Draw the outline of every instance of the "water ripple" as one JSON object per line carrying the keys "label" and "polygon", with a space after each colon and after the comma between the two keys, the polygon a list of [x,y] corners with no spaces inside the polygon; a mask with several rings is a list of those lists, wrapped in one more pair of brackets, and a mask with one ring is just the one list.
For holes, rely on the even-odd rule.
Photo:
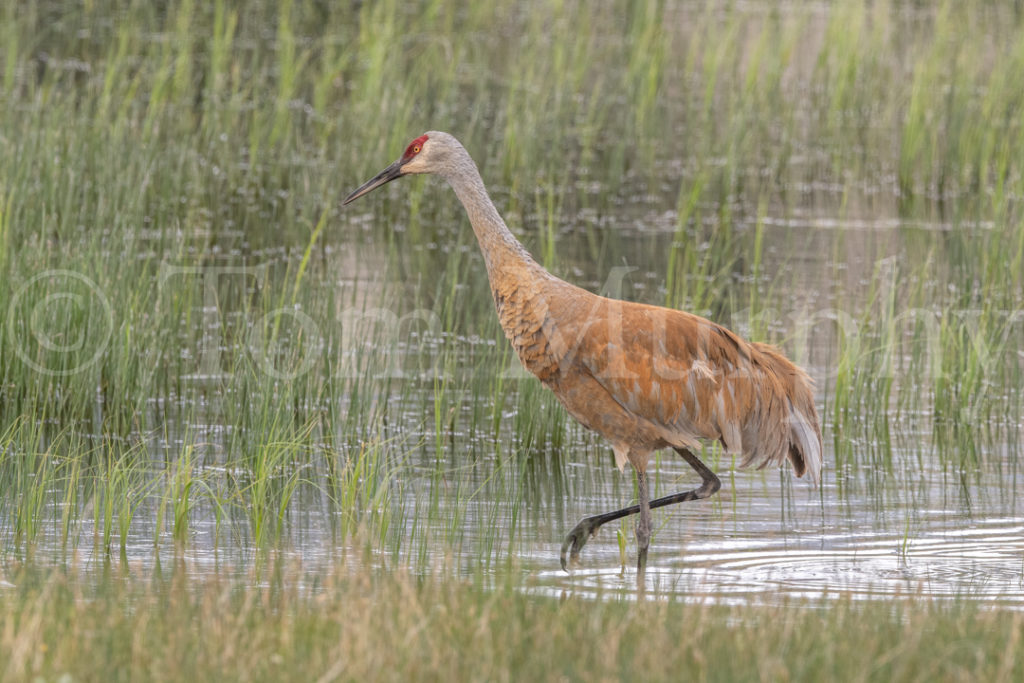
{"label": "water ripple", "polygon": [[[704,603],[720,604],[745,603],[777,604],[798,598],[821,599],[879,599],[911,596],[938,599],[969,599],[1003,607],[1024,608],[1024,518],[980,521],[970,528],[935,528],[911,537],[868,535],[821,535],[812,540],[803,536],[799,541],[762,536],[693,543],[683,550],[666,545],[652,545],[647,581],[650,593]],[[618,555],[604,549],[587,556],[585,566],[568,575],[555,571],[543,572],[537,589],[544,593],[570,593],[588,597],[635,591],[635,575],[631,566],[625,572],[617,565]]]}

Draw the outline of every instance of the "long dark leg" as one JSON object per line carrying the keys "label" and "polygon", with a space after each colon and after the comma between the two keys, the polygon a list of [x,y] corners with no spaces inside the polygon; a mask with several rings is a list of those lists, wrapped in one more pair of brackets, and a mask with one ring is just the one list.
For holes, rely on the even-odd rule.
{"label": "long dark leg", "polygon": [[[567,536],[562,546],[560,557],[563,570],[567,570],[568,561],[578,562],[579,552],[593,534],[604,524],[640,512],[640,504],[614,511],[585,518],[579,522]],[[701,477],[703,481],[700,487],[691,490],[669,495],[651,501],[649,507],[653,509],[673,504],[706,498],[712,495],[720,489],[721,483],[717,476],[709,469],[689,450],[676,448],[676,450]]]}
{"label": "long dark leg", "polygon": [[638,587],[643,588],[646,562],[652,524],[647,475],[645,471],[637,471],[639,514],[636,529],[636,534],[638,547],[637,574]]}

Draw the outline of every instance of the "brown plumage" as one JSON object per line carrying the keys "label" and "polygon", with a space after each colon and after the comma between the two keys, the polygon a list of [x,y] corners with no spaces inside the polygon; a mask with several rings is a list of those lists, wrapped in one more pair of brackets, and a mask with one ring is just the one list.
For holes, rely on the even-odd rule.
{"label": "brown plumage", "polygon": [[[573,417],[611,442],[619,468],[630,462],[638,477],[639,505],[583,519],[565,540],[560,558],[565,569],[567,550],[573,560],[596,529],[614,519],[638,512],[638,579],[642,581],[651,526],[650,508],[711,496],[720,486],[719,480],[693,453],[703,440],[720,441],[728,453],[742,454],[742,467],[780,465],[788,459],[797,475],[819,482],[822,460],[820,428],[809,377],[772,346],[747,342],[715,322],[681,311],[601,297],[556,278],[536,263],[508,230],[488,196],[476,166],[461,144],[447,133],[430,132],[413,141],[400,159],[351,194],[346,203],[406,173],[434,173],[446,177],[466,209],[486,262],[490,284],[502,327],[525,368],[551,389]],[[703,484],[696,489],[649,501],[646,471],[652,452],[671,446],[702,476]]]}

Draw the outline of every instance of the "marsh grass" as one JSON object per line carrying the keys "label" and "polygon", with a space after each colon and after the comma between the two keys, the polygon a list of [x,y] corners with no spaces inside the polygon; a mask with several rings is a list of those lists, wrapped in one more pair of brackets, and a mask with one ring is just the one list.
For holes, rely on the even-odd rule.
{"label": "marsh grass", "polygon": [[[607,448],[568,419],[551,394],[522,373],[498,326],[472,234],[456,201],[432,181],[406,178],[341,211],[339,197],[390,161],[413,135],[434,127],[455,131],[478,161],[501,212],[524,242],[553,272],[596,290],[611,286],[613,268],[638,266],[607,293],[692,310],[799,353],[817,377],[841,500],[870,495],[877,511],[919,502],[913,482],[936,468],[956,486],[994,480],[1002,495],[1015,501],[1021,452],[1024,317],[1023,132],[1024,24],[1018,10],[948,2],[929,8],[846,2],[823,8],[753,11],[669,3],[408,3],[388,0],[334,8],[322,3],[184,3],[159,9],[149,3],[5,6],[0,55],[0,509],[4,551],[23,558],[40,544],[75,550],[89,530],[105,554],[145,533],[156,547],[189,548],[201,522],[214,519],[216,541],[264,551],[290,546],[309,510],[322,509],[337,543],[425,574],[438,563],[463,575],[512,566],[518,548],[589,510],[577,501],[597,490],[628,500],[629,485],[612,473]],[[489,628],[492,606],[524,616],[510,636],[524,647],[548,647],[537,624],[567,612],[573,621],[561,644],[599,662],[595,641],[569,639],[628,614],[616,652],[631,652],[649,618],[676,626],[711,613],[680,605],[568,607],[469,586],[409,582],[384,575],[358,579],[382,585],[381,601],[412,595],[410,612],[394,612],[393,632],[437,618],[470,651],[480,643],[453,615],[465,609]],[[228,639],[252,632],[288,661],[329,636],[361,637],[345,624],[317,615],[303,596],[288,595],[304,616],[281,626],[308,648],[288,651],[261,625],[266,595],[242,590],[238,623],[220,623]],[[174,622],[138,624],[100,600],[96,621],[80,608],[74,584],[53,579],[38,590],[63,596],[72,629],[133,630],[205,651],[210,672],[229,665]],[[77,654],[37,595],[26,593],[9,604],[16,614],[38,614],[59,657],[43,660],[12,635],[12,671],[51,674]],[[842,606],[824,619],[834,634],[878,616],[896,634],[902,621]],[[236,594],[213,582],[173,614],[182,620]],[[800,337],[799,312],[826,307],[836,314]],[[1012,617],[976,615],[965,607],[970,628],[1011,624]],[[880,671],[916,660],[913,651],[887,650]],[[803,669],[752,642],[780,672]],[[793,629],[810,628],[817,611],[784,617]],[[451,614],[430,616],[429,599],[449,597]],[[710,643],[731,616],[722,611],[707,624]],[[435,634],[416,626],[413,644],[427,651]],[[678,655],[713,675],[689,644]],[[862,229],[879,215],[896,222],[891,230]],[[807,672],[827,669],[828,656],[813,655]],[[140,604],[159,605],[163,596],[131,595]],[[955,609],[935,628],[954,629]],[[744,660],[720,656],[741,675]],[[168,669],[186,675],[187,656]],[[906,623],[925,623],[910,607]]]}
{"label": "marsh grass", "polygon": [[842,599],[827,606],[717,607],[666,600],[642,601],[557,599],[524,594],[522,586],[506,581],[493,586],[431,574],[344,572],[327,576],[315,585],[281,578],[300,576],[302,571],[268,569],[263,580],[210,578],[188,582],[172,570],[150,576],[129,576],[92,586],[61,571],[16,574],[17,588],[0,594],[0,675],[9,679],[74,677],[119,680],[219,680],[226,676],[268,681],[282,678],[375,680],[618,679],[678,680],[681,671],[699,680],[747,680],[765,677],[807,680],[848,676],[855,672],[864,680],[955,680],[979,677],[989,681],[1014,681],[1024,674],[1014,648],[1024,618],[1020,613],[980,611],[968,600],[944,605],[906,598],[865,604]]}

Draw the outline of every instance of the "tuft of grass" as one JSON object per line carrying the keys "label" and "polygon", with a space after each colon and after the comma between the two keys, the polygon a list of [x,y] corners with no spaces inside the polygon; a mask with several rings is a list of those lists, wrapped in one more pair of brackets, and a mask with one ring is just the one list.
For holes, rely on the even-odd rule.
{"label": "tuft of grass", "polygon": [[281,581],[279,571],[270,568],[263,580],[232,580],[215,576],[187,583],[172,571],[150,576],[129,575],[88,588],[63,572],[19,572],[8,577],[15,584],[0,595],[0,656],[4,678],[102,678],[117,680],[217,680],[226,676],[252,679],[490,680],[504,678],[539,680],[643,677],[649,680],[677,680],[681,670],[700,680],[744,680],[766,676],[803,680],[860,677],[887,681],[944,680],[979,677],[995,682],[1020,680],[1024,670],[1014,647],[1024,622],[1020,612],[979,610],[968,601],[945,604],[906,599],[864,603],[841,599],[823,610],[811,602],[769,606],[713,607],[676,601],[598,601],[530,596],[508,581],[487,588],[477,582],[395,572],[382,575],[356,569],[322,576],[313,590],[302,582]]}

